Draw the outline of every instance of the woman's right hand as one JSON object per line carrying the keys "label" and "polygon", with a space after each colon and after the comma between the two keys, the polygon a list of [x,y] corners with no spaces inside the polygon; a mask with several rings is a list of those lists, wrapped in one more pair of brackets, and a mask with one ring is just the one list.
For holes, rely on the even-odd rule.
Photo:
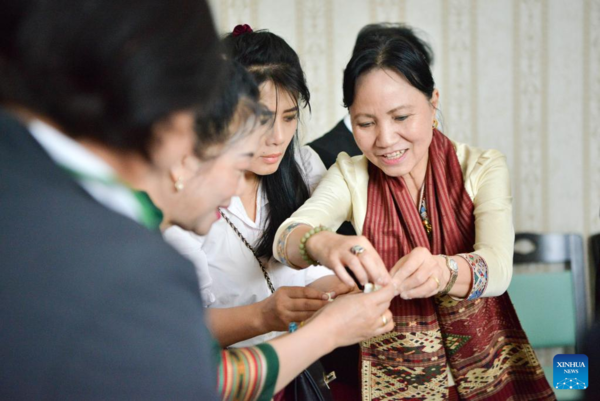
{"label": "woman's right hand", "polygon": [[[308,238],[305,245],[307,251],[311,258],[319,261],[319,263],[333,270],[340,279],[349,286],[354,286],[355,282],[346,270],[347,266],[354,274],[354,275],[361,285],[371,282],[383,286],[392,281],[391,277],[378,253],[368,239],[363,236],[346,236],[326,231],[322,231]],[[359,254],[354,254],[351,250],[354,246],[361,246],[364,250]]]}
{"label": "woman's right hand", "polygon": [[287,331],[289,323],[305,321],[312,317],[314,313],[327,304],[330,297],[335,297],[335,294],[326,295],[326,293],[310,287],[285,287],[280,287],[270,296],[259,303],[260,307],[260,325],[265,333],[273,331]]}
{"label": "woman's right hand", "polygon": [[277,377],[276,391],[280,390],[302,371],[317,359],[339,347],[358,343],[391,331],[394,327],[392,315],[388,308],[394,295],[394,289],[392,285],[388,285],[375,292],[343,295],[338,297],[315,314],[312,319],[294,333],[277,337],[269,342],[279,357],[279,371]]}
{"label": "woman's right hand", "polygon": [[395,326],[389,306],[394,296],[394,288],[391,284],[371,293],[351,294],[340,296],[316,314],[307,326],[323,326],[322,330],[327,333],[327,337],[334,341],[333,348],[354,344],[391,331]]}

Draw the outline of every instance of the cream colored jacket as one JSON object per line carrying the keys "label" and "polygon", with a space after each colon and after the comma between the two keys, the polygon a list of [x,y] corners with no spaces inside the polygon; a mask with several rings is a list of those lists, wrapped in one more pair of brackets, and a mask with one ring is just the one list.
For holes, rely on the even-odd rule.
{"label": "cream colored jacket", "polygon": [[[485,260],[488,266],[488,285],[482,296],[487,297],[498,296],[506,291],[510,283],[512,275],[514,240],[514,232],[512,214],[512,198],[507,164],[504,155],[496,150],[483,150],[459,143],[453,142],[462,169],[465,188],[474,203],[474,210],[476,235],[474,251]],[[278,253],[277,245],[286,227],[293,223],[303,223],[314,227],[322,225],[335,230],[345,221],[351,221],[358,235],[362,234],[367,208],[368,165],[366,157],[362,156],[351,157],[345,153],[340,153],[335,164],[329,170],[311,197],[304,205],[282,224],[277,233],[274,245],[274,255],[279,260],[284,259]]]}

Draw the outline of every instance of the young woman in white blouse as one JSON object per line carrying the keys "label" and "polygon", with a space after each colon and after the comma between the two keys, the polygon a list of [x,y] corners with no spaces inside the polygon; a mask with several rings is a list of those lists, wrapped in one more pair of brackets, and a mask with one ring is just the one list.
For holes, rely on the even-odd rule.
{"label": "young woman in white blouse", "polygon": [[286,330],[290,322],[306,321],[331,298],[351,290],[325,268],[316,266],[300,271],[288,267],[272,258],[272,246],[277,227],[305,201],[326,171],[317,154],[308,147],[297,147],[297,132],[300,109],[308,106],[310,96],[297,55],[283,39],[267,31],[252,32],[248,26],[237,29],[224,39],[233,59],[239,62],[251,73],[260,89],[260,102],[273,114],[273,119],[267,124],[258,149],[243,177],[243,190],[227,204],[222,205],[218,212],[220,218],[206,236],[200,236],[177,227],[171,227],[164,232],[165,239],[195,263],[203,282],[202,292],[205,306],[210,308],[208,313],[211,330],[222,346],[248,346],[266,341]]}
{"label": "young woman in white blouse", "polygon": [[[218,208],[230,203],[230,198],[244,190],[243,173],[250,168],[253,158],[263,141],[264,131],[257,128],[266,123],[271,113],[258,103],[258,88],[246,70],[234,62],[226,77],[227,86],[213,100],[196,121],[196,130],[199,134],[199,141],[195,153],[186,156],[173,165],[161,180],[146,188],[155,204],[163,213],[163,230],[174,232],[168,228],[175,225],[200,235],[207,234],[217,219]],[[218,371],[218,391],[222,400],[264,400],[281,399],[283,387],[316,359],[338,347],[358,342],[391,330],[393,325],[388,307],[394,292],[392,286],[372,294],[349,294],[329,303],[294,333],[278,337],[268,342],[249,347],[238,347],[221,350]],[[230,317],[242,332],[249,321],[239,314],[237,318]],[[199,280],[202,291],[211,290],[212,284],[204,285],[208,278],[204,273]],[[220,347],[215,341],[213,350],[218,351]],[[237,369],[251,364],[252,369]],[[185,243],[177,242],[178,246],[185,247]],[[193,292],[195,288],[186,288]]]}

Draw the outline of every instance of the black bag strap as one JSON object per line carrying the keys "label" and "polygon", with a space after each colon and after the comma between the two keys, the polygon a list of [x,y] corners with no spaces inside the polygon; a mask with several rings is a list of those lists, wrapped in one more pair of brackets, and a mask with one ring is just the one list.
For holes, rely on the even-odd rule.
{"label": "black bag strap", "polygon": [[258,256],[255,250],[237,228],[225,214],[222,209],[218,209],[222,217],[238,236],[244,244],[252,253],[258,262],[261,268],[266,281],[271,293],[276,292],[266,268]]}

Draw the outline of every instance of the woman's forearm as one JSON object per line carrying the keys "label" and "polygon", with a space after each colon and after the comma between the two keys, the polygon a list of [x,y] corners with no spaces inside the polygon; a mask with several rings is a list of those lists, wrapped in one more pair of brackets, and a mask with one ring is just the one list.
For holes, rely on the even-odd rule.
{"label": "woman's forearm", "polygon": [[[332,351],[335,347],[335,343],[331,336],[331,332],[326,325],[323,327],[316,327],[315,324],[323,326],[323,322],[313,321],[310,327],[301,328],[291,335],[287,335],[281,336],[268,343],[275,349],[279,359],[279,372],[276,383],[275,392],[280,391],[305,369],[320,357]],[[302,349],[302,353],[297,351]]]}
{"label": "woman's forearm", "polygon": [[[306,267],[307,263],[300,257],[298,247],[302,236],[313,227],[322,225],[334,231],[345,221],[349,221],[352,215],[352,195],[345,178],[338,165],[334,164],[327,172],[310,198],[280,226],[277,232],[273,246],[273,252],[276,259],[288,265],[293,264],[298,267]],[[350,163],[349,155],[341,155],[340,158]],[[304,224],[310,228],[303,227]]]}
{"label": "woman's forearm", "polygon": [[[311,328],[305,327],[300,329],[291,335],[283,335],[267,343],[253,347],[239,348],[232,348],[221,351],[221,358],[218,374],[218,388],[222,400],[235,400],[243,398],[254,400],[268,400],[276,393],[281,390],[313,362],[323,355],[332,351],[335,346],[328,327],[323,327],[322,322],[311,322]],[[250,365],[254,365],[254,369],[246,369]]]}
{"label": "woman's forearm", "polygon": [[227,308],[209,308],[207,311],[207,318],[209,327],[213,335],[222,347],[227,347],[238,342],[266,333],[260,311],[260,303],[256,303],[249,305]]}

